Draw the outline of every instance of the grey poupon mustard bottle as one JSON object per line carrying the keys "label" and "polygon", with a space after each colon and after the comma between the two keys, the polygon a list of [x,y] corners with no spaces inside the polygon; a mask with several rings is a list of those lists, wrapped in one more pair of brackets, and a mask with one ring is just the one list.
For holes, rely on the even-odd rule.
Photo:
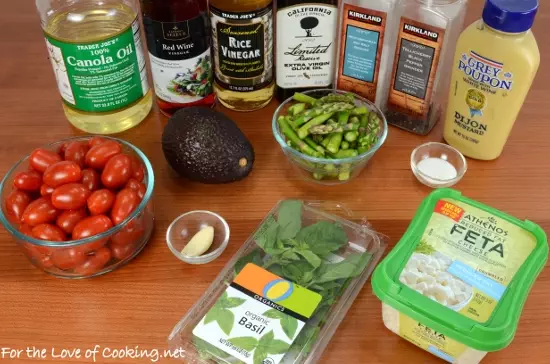
{"label": "grey poupon mustard bottle", "polygon": [[64,113],[74,126],[89,133],[104,134],[118,133],[139,124],[148,114],[152,106],[152,98],[147,79],[146,64],[142,44],[138,14],[136,3],[131,0],[36,0],[36,5],[40,15],[46,41],[47,48],[63,103]]}

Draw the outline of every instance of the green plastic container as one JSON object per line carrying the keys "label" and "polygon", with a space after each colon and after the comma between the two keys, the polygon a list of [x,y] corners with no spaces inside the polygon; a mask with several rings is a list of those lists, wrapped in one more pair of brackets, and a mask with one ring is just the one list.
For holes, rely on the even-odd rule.
{"label": "green plastic container", "polygon": [[460,192],[449,189],[441,189],[432,193],[423,201],[407,231],[398,244],[375,270],[372,281],[373,291],[382,302],[383,320],[388,329],[423,349],[449,362],[458,363],[479,363],[487,353],[501,350],[510,344],[514,337],[523,307],[533,283],[545,265],[548,258],[548,247],[546,233],[533,222],[520,220],[485,205],[462,196]]}

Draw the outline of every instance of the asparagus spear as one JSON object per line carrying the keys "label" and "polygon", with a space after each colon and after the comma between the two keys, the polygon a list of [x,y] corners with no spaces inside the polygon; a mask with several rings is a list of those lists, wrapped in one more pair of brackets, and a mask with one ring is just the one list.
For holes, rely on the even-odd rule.
{"label": "asparagus spear", "polygon": [[293,105],[288,108],[288,113],[291,115],[295,116],[299,114],[305,110],[306,106],[306,104],[304,103],[298,103]]}
{"label": "asparagus spear", "polygon": [[344,140],[342,141],[340,146],[341,150],[348,150],[350,146],[349,142],[348,142]]}
{"label": "asparagus spear", "polygon": [[351,94],[341,95],[335,94],[331,94],[333,95],[328,95],[316,100],[315,104],[320,105],[329,103],[342,102],[352,104],[354,104],[355,99],[353,95]]}
{"label": "asparagus spear", "polygon": [[317,144],[312,138],[308,136],[309,137],[304,138],[304,142],[323,156],[324,156],[326,152],[325,148],[320,145]]}
{"label": "asparagus spear", "polygon": [[355,131],[359,129],[358,125],[350,123],[351,124],[346,124],[342,126],[324,125],[319,125],[311,127],[309,130],[310,133],[315,135],[316,134],[321,134],[340,133],[348,131]]}
{"label": "asparagus spear", "polygon": [[334,156],[337,159],[341,159],[354,157],[358,155],[358,151],[354,149],[350,149],[346,150],[341,150],[337,152]]}
{"label": "asparagus spear", "polygon": [[356,141],[358,137],[358,133],[355,131],[347,131],[344,136],[345,140],[351,143],[352,142]]}
{"label": "asparagus spear", "polygon": [[278,122],[282,132],[300,151],[308,155],[316,157],[320,157],[319,153],[298,137],[294,131],[288,124],[285,117],[282,116],[278,118]]}
{"label": "asparagus spear", "polygon": [[323,140],[321,144],[322,144],[323,147],[327,148],[331,138],[331,135],[327,135]]}
{"label": "asparagus spear", "polygon": [[307,123],[299,128],[298,132],[298,136],[300,139],[304,139],[308,134],[309,136],[309,129],[314,126],[322,124],[330,118],[333,114],[334,113],[328,113],[316,117],[307,122]]}
{"label": "asparagus spear", "polygon": [[314,98],[308,95],[302,93],[296,92],[293,97],[294,100],[299,102],[304,103],[310,104],[312,105],[316,103],[317,99]]}
{"label": "asparagus spear", "polygon": [[360,106],[362,107],[357,107],[352,110],[351,113],[353,115],[361,115],[366,114],[368,113],[368,109],[364,106]]}
{"label": "asparagus spear", "polygon": [[343,125],[347,124],[350,116],[350,113],[346,111],[339,113],[338,121],[339,125]]}
{"label": "asparagus spear", "polygon": [[339,151],[341,142],[342,142],[343,134],[342,132],[338,132],[331,135],[330,140],[326,147],[329,152],[333,154],[335,154]]}

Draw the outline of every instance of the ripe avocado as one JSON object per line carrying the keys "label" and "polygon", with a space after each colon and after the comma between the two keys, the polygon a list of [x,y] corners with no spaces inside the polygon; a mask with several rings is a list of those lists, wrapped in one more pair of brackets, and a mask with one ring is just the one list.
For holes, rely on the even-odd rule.
{"label": "ripe avocado", "polygon": [[252,169],[255,157],[253,148],[251,144],[234,122],[223,114],[212,109],[200,107],[192,107],[179,110],[169,120],[164,130],[162,138],[162,145],[165,158],[174,170],[182,176],[195,181],[211,184],[227,183],[237,181],[246,177]]}

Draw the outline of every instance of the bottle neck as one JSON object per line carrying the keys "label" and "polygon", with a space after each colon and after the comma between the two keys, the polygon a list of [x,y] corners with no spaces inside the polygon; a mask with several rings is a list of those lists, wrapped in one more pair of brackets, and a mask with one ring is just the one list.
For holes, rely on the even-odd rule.
{"label": "bottle neck", "polygon": [[493,28],[486,24],[484,20],[480,19],[478,23],[478,29],[483,30],[494,33],[499,36],[504,37],[521,37],[527,34],[530,30],[524,31],[526,32],[514,33],[504,32],[497,29]]}

